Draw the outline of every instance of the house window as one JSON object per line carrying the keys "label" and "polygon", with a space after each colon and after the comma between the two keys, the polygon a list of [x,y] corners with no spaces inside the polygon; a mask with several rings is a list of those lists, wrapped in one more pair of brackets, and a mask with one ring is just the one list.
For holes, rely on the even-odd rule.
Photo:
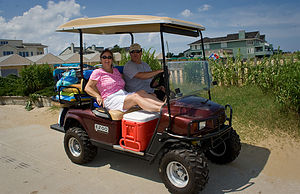
{"label": "house window", "polygon": [[210,45],[208,44],[204,44],[204,49],[210,49]]}
{"label": "house window", "polygon": [[0,70],[0,74],[2,77],[6,77],[11,74],[19,76],[18,75],[18,70],[16,69],[2,69]]}
{"label": "house window", "polygon": [[3,56],[5,56],[13,54],[13,51],[3,51]]}
{"label": "house window", "polygon": [[1,45],[8,44],[8,41],[1,41],[0,43]]}
{"label": "house window", "polygon": [[254,48],[252,46],[251,48],[247,48],[247,53],[249,54],[253,54],[254,52]]}
{"label": "house window", "polygon": [[227,42],[222,42],[221,44],[221,48],[227,48]]}
{"label": "house window", "polygon": [[263,51],[263,47],[255,47],[255,52],[262,52]]}
{"label": "house window", "polygon": [[196,44],[195,46],[195,50],[197,50],[198,49]]}
{"label": "house window", "polygon": [[31,52],[31,56],[33,56],[33,52]]}
{"label": "house window", "polygon": [[246,43],[248,45],[253,45],[254,43],[254,41],[252,40],[247,40]]}
{"label": "house window", "polygon": [[29,53],[27,52],[19,52],[19,55],[23,57],[28,57],[29,55]]}

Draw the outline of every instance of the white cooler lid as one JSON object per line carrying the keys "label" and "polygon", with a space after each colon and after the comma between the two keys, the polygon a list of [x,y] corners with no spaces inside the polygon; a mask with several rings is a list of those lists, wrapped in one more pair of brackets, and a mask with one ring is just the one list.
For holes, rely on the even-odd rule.
{"label": "white cooler lid", "polygon": [[139,111],[136,111],[129,113],[123,115],[123,120],[131,121],[136,122],[147,122],[155,119],[159,117],[160,113],[156,112],[150,112],[142,110],[137,110]]}

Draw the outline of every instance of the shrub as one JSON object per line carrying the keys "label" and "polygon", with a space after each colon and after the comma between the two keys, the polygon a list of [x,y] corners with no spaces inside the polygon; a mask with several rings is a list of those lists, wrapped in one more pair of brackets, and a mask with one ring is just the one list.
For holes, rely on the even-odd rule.
{"label": "shrub", "polygon": [[55,85],[54,84],[54,82],[52,73],[52,69],[46,64],[42,65],[38,65],[34,64],[26,67],[22,69],[21,74],[22,83],[24,88],[24,94],[27,95],[34,93],[47,87]]}
{"label": "shrub", "polygon": [[6,78],[0,77],[0,96],[22,96],[24,93],[24,89],[22,85],[21,78],[15,75],[7,75],[9,76],[5,77]]}
{"label": "shrub", "polygon": [[156,53],[155,49],[151,54],[151,48],[147,49],[149,50],[144,50],[143,53],[142,57],[142,61],[146,62],[150,66],[153,71],[156,70],[162,69],[162,67],[159,61],[155,57],[155,51]]}
{"label": "shrub", "polygon": [[[151,48],[147,50],[143,50],[142,59],[142,61],[146,62],[150,66],[152,70],[157,70],[162,68],[160,62],[155,57],[155,49],[151,54]],[[123,66],[130,60],[130,55],[128,54],[123,50],[121,53],[121,58],[120,65]]]}

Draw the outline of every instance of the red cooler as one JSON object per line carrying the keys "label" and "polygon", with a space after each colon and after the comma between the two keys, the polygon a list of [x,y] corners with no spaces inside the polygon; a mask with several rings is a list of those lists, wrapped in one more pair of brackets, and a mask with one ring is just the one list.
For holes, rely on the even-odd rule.
{"label": "red cooler", "polygon": [[132,150],[138,152],[143,151],[146,149],[155,129],[159,117],[159,113],[153,112],[148,112],[143,110],[139,110],[139,111],[132,112],[127,114],[124,114],[122,121],[122,137],[120,140],[120,146],[126,149]]}

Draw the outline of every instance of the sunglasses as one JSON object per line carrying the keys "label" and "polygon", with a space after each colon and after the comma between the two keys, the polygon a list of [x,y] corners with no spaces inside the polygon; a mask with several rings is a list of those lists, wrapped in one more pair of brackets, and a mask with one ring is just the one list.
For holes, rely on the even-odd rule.
{"label": "sunglasses", "polygon": [[103,56],[100,58],[105,59],[112,59],[112,56]]}
{"label": "sunglasses", "polygon": [[139,53],[143,51],[141,50],[134,50],[129,53]]}

